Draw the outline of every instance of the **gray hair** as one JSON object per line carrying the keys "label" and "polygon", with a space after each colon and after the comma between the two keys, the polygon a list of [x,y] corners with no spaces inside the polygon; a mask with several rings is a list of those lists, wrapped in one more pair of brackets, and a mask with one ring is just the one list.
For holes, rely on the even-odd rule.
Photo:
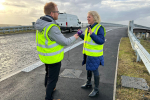
{"label": "gray hair", "polygon": [[100,16],[96,11],[89,11],[88,14],[92,15],[94,19],[94,21],[98,23],[99,25],[101,21]]}

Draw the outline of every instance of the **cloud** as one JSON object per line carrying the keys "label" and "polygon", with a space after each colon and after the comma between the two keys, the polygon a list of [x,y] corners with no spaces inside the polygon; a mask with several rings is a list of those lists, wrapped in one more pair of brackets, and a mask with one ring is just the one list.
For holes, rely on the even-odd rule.
{"label": "cloud", "polygon": [[22,7],[25,7],[23,8],[28,7],[35,7],[35,8],[40,5],[45,4],[45,2],[41,0],[5,0],[5,3],[4,1],[3,5],[8,6]]}
{"label": "cloud", "polygon": [[[99,8],[100,10],[98,11],[101,16],[102,20],[102,21],[107,22],[122,22],[132,20],[136,20],[150,16],[149,10],[150,8],[150,0],[141,0],[137,1],[133,0],[128,1],[130,0],[126,1],[102,1],[101,6]],[[147,21],[149,20],[147,19],[146,19]]]}
{"label": "cloud", "polygon": [[62,0],[64,1],[61,0],[51,0],[55,2],[56,1],[56,2],[67,3],[74,4],[75,6],[80,5],[94,5],[101,2],[103,0],[91,0],[93,1],[89,0]]}
{"label": "cloud", "polygon": [[21,4],[8,2],[4,2],[3,5],[10,6],[23,7],[27,7],[25,5]]}
{"label": "cloud", "polygon": [[[71,14],[77,15],[78,16],[80,21],[83,22],[87,22],[87,13],[92,10],[97,11],[101,17],[103,23],[104,22],[111,22],[123,24],[128,24],[128,21],[131,20],[135,20],[135,22],[139,22],[140,25],[142,22],[141,20],[145,20],[143,22],[147,22],[150,20],[150,15],[149,11],[150,7],[150,0],[50,0],[54,2],[58,5],[58,7],[59,11],[63,13],[64,12]],[[30,24],[32,20],[34,21],[41,16],[45,15],[44,14],[43,9],[44,5],[48,2],[51,2],[48,0],[4,0],[6,1],[2,4],[5,6],[5,10],[4,11],[0,11],[0,16],[7,16],[11,15],[11,19],[14,19],[17,24],[17,22],[20,24],[25,24],[29,23]],[[13,23],[15,21],[8,21],[8,20],[4,18],[2,19],[6,21],[0,21],[1,22]],[[24,18],[27,20],[22,20]],[[148,25],[150,26],[150,24],[147,24]]]}

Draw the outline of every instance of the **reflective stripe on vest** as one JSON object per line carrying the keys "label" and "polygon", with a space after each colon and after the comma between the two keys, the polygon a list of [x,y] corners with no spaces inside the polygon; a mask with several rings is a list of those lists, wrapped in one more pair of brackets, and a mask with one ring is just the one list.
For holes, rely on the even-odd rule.
{"label": "reflective stripe on vest", "polygon": [[56,43],[48,46],[49,45],[42,45],[37,43],[37,46],[44,48],[52,48],[58,45],[60,45]]}
{"label": "reflective stripe on vest", "polygon": [[98,45],[96,42],[95,44],[93,40],[90,41],[92,42],[85,41],[85,43],[92,45]]}
{"label": "reflective stripe on vest", "polygon": [[[83,50],[83,54],[85,54],[89,56],[94,56],[95,57],[104,55],[103,54],[103,45],[98,44],[94,42],[90,36],[90,32],[88,35],[87,32],[87,28],[85,31],[84,43]],[[92,32],[94,32],[97,36],[98,29],[102,26],[98,24],[96,26],[92,28]],[[105,31],[104,34],[106,34]]]}
{"label": "reflective stripe on vest", "polygon": [[93,50],[85,48],[83,49],[90,52],[102,52],[103,50],[104,49],[100,50]]}
{"label": "reflective stripe on vest", "polygon": [[48,33],[51,28],[51,27],[56,26],[60,29],[56,24],[51,24],[50,26],[46,26],[43,30],[44,31],[40,32],[37,31],[36,35],[37,49],[40,60],[44,63],[49,64],[53,64],[59,62],[63,59],[64,55],[64,51],[63,47],[65,47],[60,45],[54,41],[51,41],[48,36]]}
{"label": "reflective stripe on vest", "polygon": [[62,52],[64,49],[62,49],[58,51],[53,53],[42,53],[38,51],[38,54],[40,54],[44,56],[51,56],[56,55]]}

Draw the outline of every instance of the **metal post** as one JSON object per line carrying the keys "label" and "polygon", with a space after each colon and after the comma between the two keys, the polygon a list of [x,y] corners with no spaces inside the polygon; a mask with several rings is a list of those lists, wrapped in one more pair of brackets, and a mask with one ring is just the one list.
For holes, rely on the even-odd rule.
{"label": "metal post", "polygon": [[138,33],[136,32],[135,31],[135,36],[138,37]]}
{"label": "metal post", "polygon": [[141,60],[141,59],[137,51],[136,52],[137,58],[136,62],[140,62]]}
{"label": "metal post", "polygon": [[128,31],[129,33],[130,30],[130,22],[129,20]]}
{"label": "metal post", "polygon": [[34,27],[35,23],[36,22],[32,22],[32,26]]}
{"label": "metal post", "polygon": [[9,27],[8,32],[10,32],[10,28]]}
{"label": "metal post", "polygon": [[135,55],[137,55],[137,51],[135,50],[134,49]]}
{"label": "metal post", "polygon": [[147,31],[147,39],[149,37],[149,33]]}
{"label": "metal post", "polygon": [[130,24],[131,24],[131,31],[133,34],[134,23],[133,19]]}
{"label": "metal post", "polygon": [[140,32],[140,36],[142,40],[142,32]]}
{"label": "metal post", "polygon": [[35,22],[32,22],[33,29],[35,29]]}
{"label": "metal post", "polygon": [[147,33],[146,31],[146,39],[148,39],[149,35],[148,31]]}
{"label": "metal post", "polygon": [[138,38],[141,39],[140,33],[136,33],[138,34]]}

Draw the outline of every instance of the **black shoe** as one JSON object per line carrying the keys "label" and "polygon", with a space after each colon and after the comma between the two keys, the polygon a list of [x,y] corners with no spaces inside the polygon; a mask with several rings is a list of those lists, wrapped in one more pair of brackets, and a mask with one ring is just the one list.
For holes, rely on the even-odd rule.
{"label": "black shoe", "polygon": [[91,81],[92,75],[92,71],[87,71],[87,81],[83,86],[82,84],[81,88],[88,88],[92,87]]}
{"label": "black shoe", "polygon": [[90,92],[89,97],[93,97],[97,95],[98,93],[99,95],[99,90],[97,89],[93,89],[91,93]]}
{"label": "black shoe", "polygon": [[97,95],[98,93],[99,95],[99,90],[98,89],[99,85],[99,81],[100,77],[98,76],[94,76],[94,82],[95,86],[91,93],[90,92],[89,97],[93,97]]}
{"label": "black shoe", "polygon": [[86,82],[85,84],[80,87],[82,88],[91,88],[92,86],[91,82]]}

